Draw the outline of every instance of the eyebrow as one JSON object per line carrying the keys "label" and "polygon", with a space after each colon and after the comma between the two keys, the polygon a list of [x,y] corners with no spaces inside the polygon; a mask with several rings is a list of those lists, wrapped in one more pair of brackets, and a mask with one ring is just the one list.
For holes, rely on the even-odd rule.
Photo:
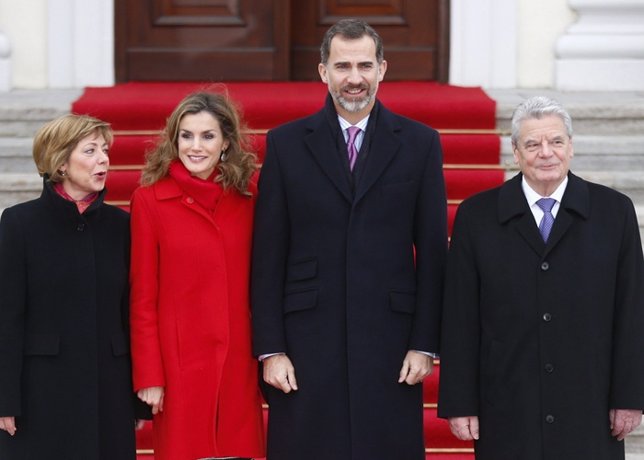
{"label": "eyebrow", "polygon": [[[209,129],[199,132],[202,133],[216,132],[216,128],[211,128],[213,129]],[[181,128],[180,129],[181,132],[193,133],[193,131],[187,129]]]}
{"label": "eyebrow", "polygon": [[[368,65],[372,65],[376,64],[376,61],[370,60],[366,60],[368,61],[361,61],[356,64],[359,66]],[[351,61],[338,61],[332,64],[335,66],[338,66],[351,65]]]}

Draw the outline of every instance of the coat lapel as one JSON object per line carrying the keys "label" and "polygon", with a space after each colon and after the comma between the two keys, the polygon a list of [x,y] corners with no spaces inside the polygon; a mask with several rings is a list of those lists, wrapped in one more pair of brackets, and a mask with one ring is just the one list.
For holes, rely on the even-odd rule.
{"label": "coat lapel", "polygon": [[590,198],[587,184],[585,181],[571,173],[568,173],[568,183],[565,190],[559,210],[555,219],[553,227],[546,248],[546,253],[555,247],[569,229],[575,220],[574,215],[575,214],[586,220],[589,216],[590,210]]}
{"label": "coat lapel", "polygon": [[304,140],[310,152],[324,173],[345,198],[349,202],[353,201],[350,183],[348,181],[346,172],[340,158],[337,153],[336,137],[327,121],[323,110],[311,118],[309,128],[311,130]]}
{"label": "coat lapel", "polygon": [[528,244],[537,254],[542,255],[545,249],[545,245],[537,227],[532,213],[531,213],[526,199],[521,187],[522,173],[517,175],[502,185],[499,193],[498,210],[498,215],[499,221],[502,225],[507,223],[516,218],[516,230]]}
{"label": "coat lapel", "polygon": [[[386,169],[388,165],[399,151],[401,144],[398,134],[400,127],[392,113],[389,111],[377,101],[377,106],[372,113],[377,113],[377,117],[375,121],[376,125],[372,132],[373,137],[370,143],[369,157],[365,164],[365,168],[356,186],[355,203],[360,201],[383,173]],[[369,123],[373,122],[370,118]]]}
{"label": "coat lapel", "polygon": [[499,195],[498,212],[500,224],[504,224],[517,217],[516,230],[540,257],[547,255],[559,242],[570,228],[575,219],[574,214],[578,215],[584,219],[588,218],[590,210],[589,193],[587,183],[570,172],[568,176],[569,180],[547,244],[543,242],[537,226],[531,213],[521,186],[522,174],[517,175],[502,186]]}

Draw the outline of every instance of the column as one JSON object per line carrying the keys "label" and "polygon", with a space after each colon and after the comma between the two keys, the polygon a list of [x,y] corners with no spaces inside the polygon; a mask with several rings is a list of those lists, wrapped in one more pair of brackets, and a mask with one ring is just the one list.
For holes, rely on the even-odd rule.
{"label": "column", "polygon": [[556,88],[560,90],[591,90],[601,91],[624,90],[644,90],[644,0],[568,0],[569,6],[577,12],[578,19],[556,43]]}
{"label": "column", "polygon": [[11,63],[10,59],[11,55],[11,49],[8,37],[0,30],[0,92],[8,92],[11,88],[11,81],[12,77],[11,70]]}

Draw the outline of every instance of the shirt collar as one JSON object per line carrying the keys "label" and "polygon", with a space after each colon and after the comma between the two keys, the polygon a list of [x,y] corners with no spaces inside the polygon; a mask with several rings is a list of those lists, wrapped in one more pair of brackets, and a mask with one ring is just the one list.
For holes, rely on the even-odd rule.
{"label": "shirt collar", "polygon": [[342,131],[346,131],[346,129],[352,126],[356,126],[362,130],[363,133],[364,131],[365,133],[368,122],[370,115],[370,114],[364,118],[354,125],[353,125],[339,115],[338,116],[338,120]]}
{"label": "shirt collar", "polygon": [[[540,199],[544,197],[539,194],[530,187],[523,175],[522,180],[522,189],[527,200],[529,206],[533,206]],[[567,174],[562,182],[557,188],[549,197],[555,199],[557,203],[561,203],[562,198],[566,188],[568,181],[568,177]]]}

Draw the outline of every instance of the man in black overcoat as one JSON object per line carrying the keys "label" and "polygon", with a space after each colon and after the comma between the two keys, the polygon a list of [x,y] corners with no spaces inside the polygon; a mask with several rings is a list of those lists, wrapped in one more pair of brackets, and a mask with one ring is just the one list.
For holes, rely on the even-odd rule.
{"label": "man in black overcoat", "polygon": [[255,354],[262,360],[267,402],[270,406],[268,436],[268,460],[424,460],[422,421],[422,379],[432,371],[431,353],[438,352],[443,273],[447,246],[446,203],[439,136],[433,129],[390,112],[375,97],[387,67],[380,37],[366,23],[356,20],[342,20],[328,30],[321,48],[320,77],[330,88],[325,107],[316,114],[270,131],[267,138],[267,156],[260,176],[253,249],[252,298]]}
{"label": "man in black overcoat", "polygon": [[628,197],[612,189],[585,181],[568,171],[573,154],[571,117],[559,103],[544,97],[533,97],[519,105],[512,118],[512,148],[521,173],[498,188],[477,195],[463,202],[457,213],[449,252],[443,319],[438,416],[448,418],[453,434],[463,440],[475,439],[476,460],[624,460],[624,437],[640,424],[644,402],[644,266],[640,236],[634,206]]}

